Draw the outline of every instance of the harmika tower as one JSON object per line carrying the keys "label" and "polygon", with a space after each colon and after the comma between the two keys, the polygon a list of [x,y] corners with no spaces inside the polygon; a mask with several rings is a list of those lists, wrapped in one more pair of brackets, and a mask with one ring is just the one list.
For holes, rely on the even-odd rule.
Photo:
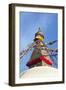
{"label": "harmika tower", "polygon": [[44,36],[39,27],[38,33],[37,31],[35,34],[34,42],[37,44],[33,47],[34,49],[31,56],[29,61],[28,61],[26,65],[30,68],[37,66],[53,65],[51,64],[53,64],[52,60],[50,58],[49,53],[46,46],[44,42]]}

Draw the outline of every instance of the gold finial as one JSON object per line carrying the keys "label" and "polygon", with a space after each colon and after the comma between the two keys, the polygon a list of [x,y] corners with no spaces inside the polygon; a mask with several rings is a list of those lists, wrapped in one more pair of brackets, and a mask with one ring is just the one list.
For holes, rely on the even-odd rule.
{"label": "gold finial", "polygon": [[35,37],[34,41],[37,40],[43,41],[44,37],[43,32],[42,34],[41,30],[39,26],[38,31],[35,35]]}

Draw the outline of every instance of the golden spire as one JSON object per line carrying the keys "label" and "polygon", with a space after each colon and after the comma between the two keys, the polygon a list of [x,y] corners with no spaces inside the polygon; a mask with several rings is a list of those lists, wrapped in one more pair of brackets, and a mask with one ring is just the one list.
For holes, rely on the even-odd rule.
{"label": "golden spire", "polygon": [[38,29],[38,33],[37,31],[35,34],[34,42],[35,41],[39,40],[42,41],[44,40],[44,36],[42,32],[41,31],[40,26]]}

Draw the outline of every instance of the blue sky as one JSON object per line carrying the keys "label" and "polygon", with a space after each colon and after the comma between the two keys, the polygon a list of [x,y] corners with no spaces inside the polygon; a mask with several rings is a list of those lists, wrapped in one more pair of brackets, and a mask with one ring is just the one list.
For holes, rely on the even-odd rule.
{"label": "blue sky", "polygon": [[[20,44],[19,42],[20,46],[20,53],[23,49],[27,48],[30,43],[32,43],[36,32],[37,32],[39,27],[40,27],[42,32],[43,32],[45,38],[44,41],[45,43],[51,41],[59,39],[58,38],[58,32],[57,34],[58,30],[58,23],[57,19],[58,21],[58,17],[57,13],[44,13],[30,12],[21,12],[19,13],[20,15],[19,19],[20,17]],[[26,66],[27,61],[29,60],[32,53],[32,51],[31,51],[20,60],[22,61],[20,65],[20,72],[21,72],[25,70],[29,68]],[[57,48],[57,43],[53,44],[55,45],[49,46],[47,47],[51,48]],[[57,60],[55,60],[55,63],[57,63]]]}

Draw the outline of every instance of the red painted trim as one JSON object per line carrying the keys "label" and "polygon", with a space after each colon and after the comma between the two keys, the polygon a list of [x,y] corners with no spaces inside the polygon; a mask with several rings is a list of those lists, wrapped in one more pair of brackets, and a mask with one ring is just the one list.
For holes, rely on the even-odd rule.
{"label": "red painted trim", "polygon": [[52,61],[43,56],[40,56],[39,58],[32,60],[30,60],[27,64],[27,66],[30,66],[35,64],[43,60],[46,64],[51,65],[52,65]]}
{"label": "red painted trim", "polygon": [[42,60],[46,63],[50,65],[52,65],[52,61],[43,56],[40,56],[40,60]]}

